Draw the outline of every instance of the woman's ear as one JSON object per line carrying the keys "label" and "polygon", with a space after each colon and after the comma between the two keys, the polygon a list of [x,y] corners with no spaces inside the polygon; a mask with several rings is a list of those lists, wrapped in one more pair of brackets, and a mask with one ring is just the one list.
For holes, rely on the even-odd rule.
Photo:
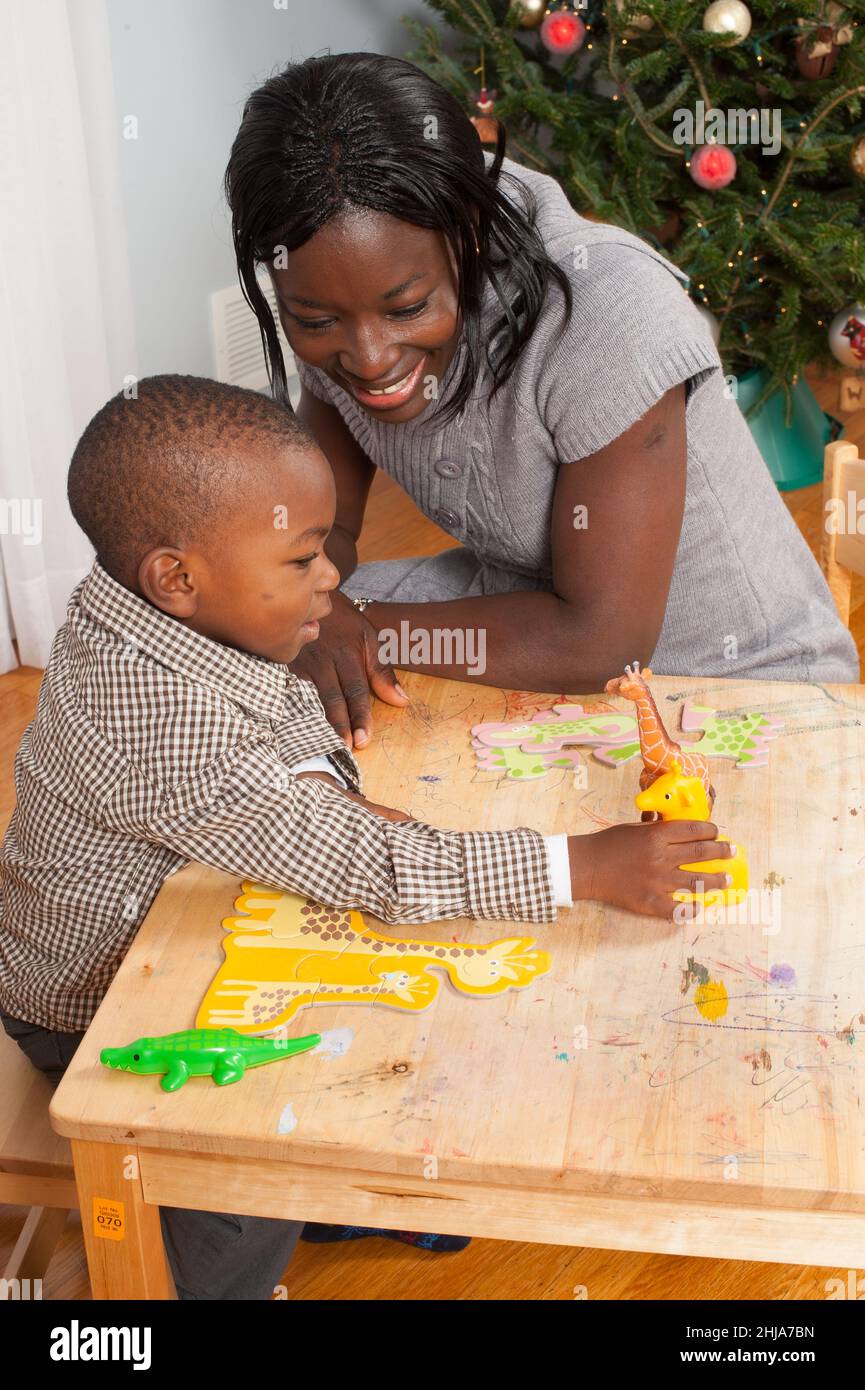
{"label": "woman's ear", "polygon": [[141,594],[154,606],[174,617],[183,619],[193,617],[197,610],[200,595],[185,551],[164,547],[159,547],[150,551],[142,560],[138,570],[138,581]]}

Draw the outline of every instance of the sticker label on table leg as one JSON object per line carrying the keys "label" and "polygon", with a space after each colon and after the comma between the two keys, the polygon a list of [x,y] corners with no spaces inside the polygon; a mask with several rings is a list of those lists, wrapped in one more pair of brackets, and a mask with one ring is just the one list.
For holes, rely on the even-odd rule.
{"label": "sticker label on table leg", "polygon": [[121,1240],[125,1238],[125,1202],[108,1199],[93,1197],[93,1232],[97,1237],[114,1240]]}

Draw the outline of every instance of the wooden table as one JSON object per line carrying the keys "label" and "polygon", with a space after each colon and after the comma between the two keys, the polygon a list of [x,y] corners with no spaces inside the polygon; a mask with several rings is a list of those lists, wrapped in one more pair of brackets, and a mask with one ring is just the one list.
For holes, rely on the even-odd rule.
{"label": "wooden table", "polygon": [[[653,684],[663,717],[674,734],[685,695],[726,712],[767,711],[787,722],[763,769],[736,770],[722,758],[712,760],[717,822],[748,850],[752,883],[768,906],[762,921],[685,927],[588,904],[561,911],[556,925],[518,927],[552,955],[552,972],[524,990],[481,1000],[460,997],[445,982],[429,1011],[414,1016],[379,1007],[306,1009],[289,1026],[291,1036],[340,1027],[353,1029],[353,1043],[343,1056],[306,1055],[252,1071],[235,1087],[193,1079],[177,1094],[164,1094],[156,1078],[119,1075],[99,1065],[100,1048],[189,1026],[221,959],[221,919],[230,913],[239,883],[225,874],[191,865],[166,881],[51,1104],[52,1124],[71,1139],[94,1298],[171,1298],[157,1205],[619,1249],[861,1267],[865,1254],[865,687],[656,678]],[[562,699],[408,675],[403,678],[414,704],[404,713],[376,703],[375,743],[360,755],[367,795],[443,828],[593,832],[609,822],[634,819],[639,762],[613,769],[587,756],[587,786],[563,769],[523,784],[477,769],[468,729],[478,722],[522,717]],[[503,934],[501,924],[463,919],[404,933],[485,942]],[[714,1022],[695,1007],[696,983],[707,976],[727,987],[728,1011]],[[93,1202],[124,1204],[122,1240],[94,1234]],[[297,1125],[281,1134],[280,1119],[290,1103]],[[112,1235],[112,1209],[103,1205],[100,1231]],[[401,934],[366,914],[368,923],[390,935]],[[588,709],[604,698],[580,697]]]}

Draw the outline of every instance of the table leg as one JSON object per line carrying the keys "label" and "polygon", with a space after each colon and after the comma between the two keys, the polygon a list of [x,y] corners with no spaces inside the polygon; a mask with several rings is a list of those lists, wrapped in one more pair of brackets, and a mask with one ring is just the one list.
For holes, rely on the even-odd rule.
{"label": "table leg", "polygon": [[133,1299],[142,1300],[169,1300],[177,1297],[164,1248],[158,1206],[144,1201],[137,1149],[118,1144],[72,1140],[71,1147],[93,1300]]}

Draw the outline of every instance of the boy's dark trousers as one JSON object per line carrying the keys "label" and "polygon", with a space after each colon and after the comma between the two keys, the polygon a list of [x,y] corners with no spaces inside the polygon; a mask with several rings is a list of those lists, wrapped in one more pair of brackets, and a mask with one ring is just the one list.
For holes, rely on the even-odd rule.
{"label": "boy's dark trousers", "polygon": [[[304,1222],[165,1207],[159,1211],[166,1252],[180,1300],[269,1300],[294,1250]],[[84,1036],[84,1032],[55,1032],[14,1018],[0,1010],[0,1022],[30,1060],[56,1087]]]}

